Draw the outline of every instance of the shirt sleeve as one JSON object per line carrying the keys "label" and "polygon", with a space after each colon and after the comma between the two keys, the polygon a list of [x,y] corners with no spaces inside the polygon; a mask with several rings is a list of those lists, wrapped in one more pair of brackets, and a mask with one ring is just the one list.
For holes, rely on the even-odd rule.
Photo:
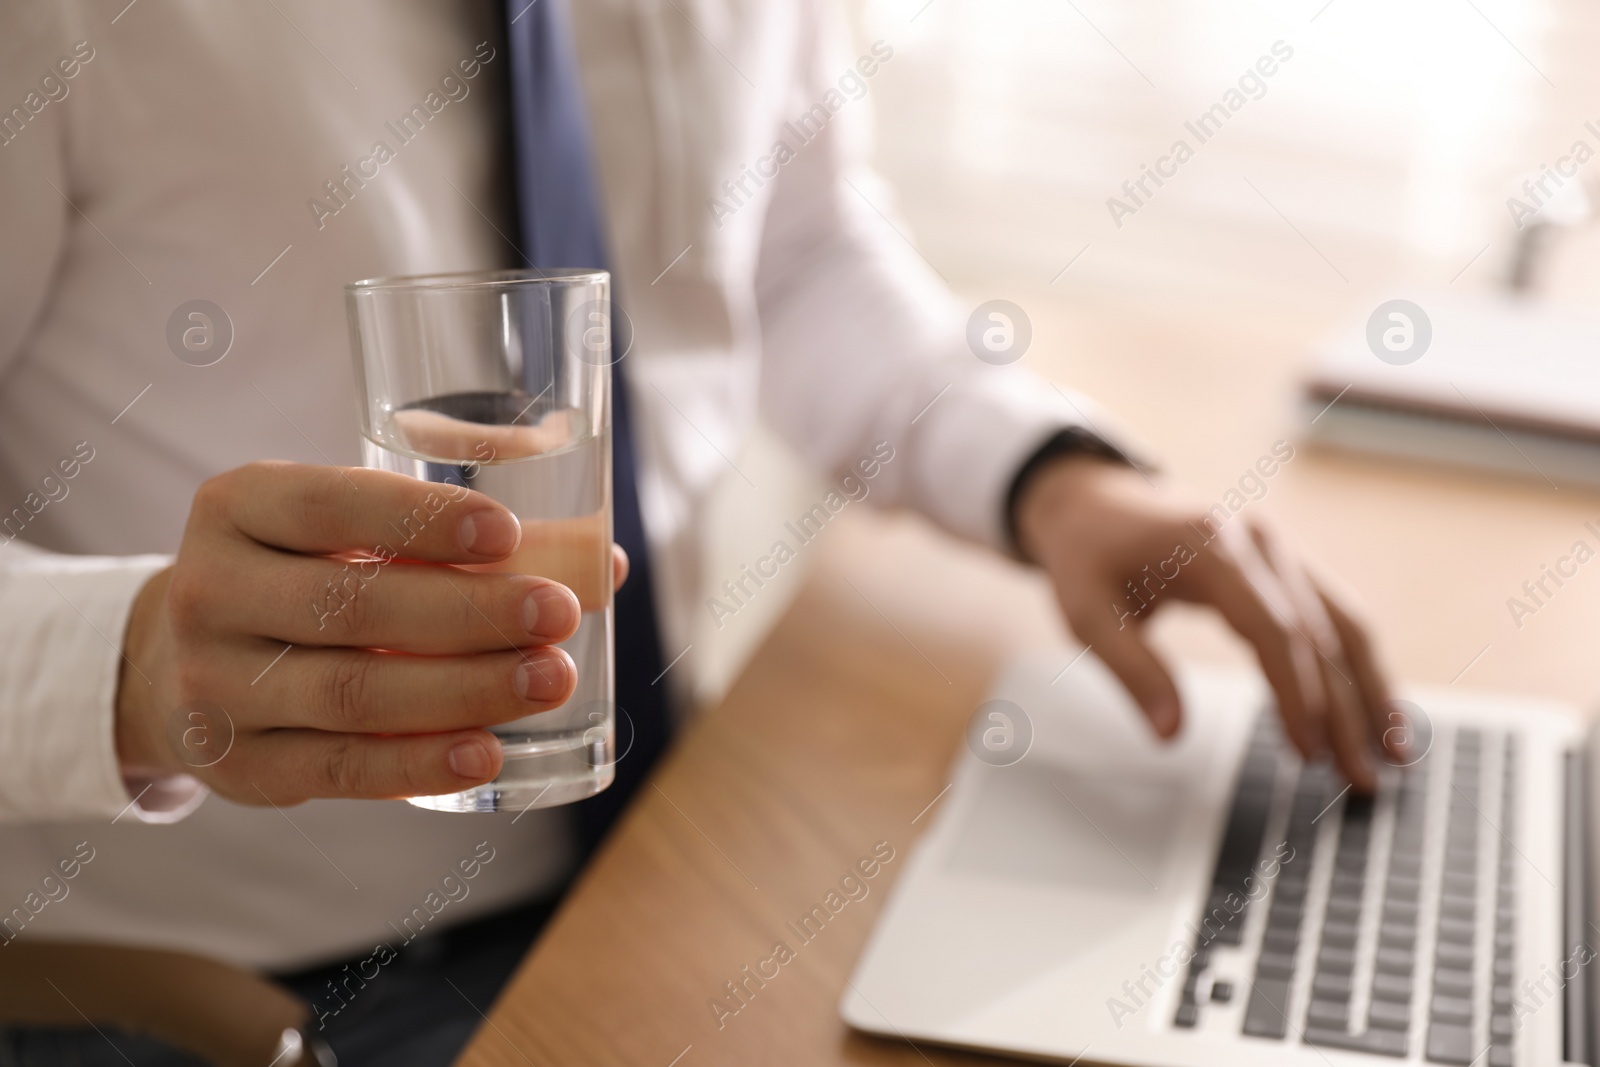
{"label": "shirt sleeve", "polygon": [[[162,822],[186,815],[203,798],[204,790],[189,776],[137,781],[123,778],[116,755],[114,721],[123,636],[133,600],[147,579],[170,561],[160,556],[92,557],[48,553],[19,539],[9,527],[0,532],[0,822],[31,822],[124,816]],[[61,264],[69,207],[36,193],[69,189],[66,138],[62,122],[33,120],[51,91],[70,91],[70,79],[56,65],[85,34],[57,4],[0,6],[0,99],[25,113],[6,112],[0,133],[0,211],[7,239],[0,247],[0,370],[7,366],[28,334]],[[17,210],[16,204],[43,202],[49,210]],[[4,505],[29,507],[25,499]]]}
{"label": "shirt sleeve", "polygon": [[756,285],[763,351],[761,411],[778,432],[819,469],[844,474],[884,441],[896,457],[880,466],[869,497],[882,505],[914,507],[957,535],[1009,552],[1006,497],[1014,476],[1034,453],[1063,429],[1078,428],[1131,455],[1108,416],[1085,398],[1014,365],[996,365],[979,358],[967,340],[968,311],[958,306],[945,281],[915,249],[907,226],[895,216],[890,192],[865,165],[863,120],[874,75],[894,59],[891,44],[875,41],[858,57],[835,44],[841,37],[818,2],[811,13],[810,41],[801,44],[800,77],[788,108],[808,121],[788,123],[782,137],[792,150],[778,168],[765,220]]}
{"label": "shirt sleeve", "polygon": [[125,813],[146,821],[169,821],[187,814],[204,796],[193,778],[132,779],[123,776],[116,753],[114,717],[122,659],[121,647],[132,603],[146,581],[171,561],[163,556],[103,557],[52,554],[15,540],[0,544],[0,821],[25,822],[122,817]]}

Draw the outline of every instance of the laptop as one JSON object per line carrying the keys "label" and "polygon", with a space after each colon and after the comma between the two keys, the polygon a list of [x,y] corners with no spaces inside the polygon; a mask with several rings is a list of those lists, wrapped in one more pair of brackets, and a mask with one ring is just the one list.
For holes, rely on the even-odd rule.
{"label": "laptop", "polygon": [[[1446,688],[1409,690],[1411,765],[1383,768],[1375,796],[1356,796],[1326,762],[1304,764],[1285,740],[1263,683],[1253,675],[1190,670],[1180,676],[1188,717],[1175,742],[1159,743],[1119,684],[1092,655],[1018,662],[1002,675],[955,762],[950,790],[935,805],[843,994],[841,1016],[855,1029],[889,1037],[1055,1062],[1146,1067],[1350,1067],[1405,1063],[1516,1067],[1594,1063],[1592,960],[1600,935],[1591,920],[1587,779],[1598,751],[1571,708]],[[1025,745],[1002,760],[984,747],[995,737]]]}

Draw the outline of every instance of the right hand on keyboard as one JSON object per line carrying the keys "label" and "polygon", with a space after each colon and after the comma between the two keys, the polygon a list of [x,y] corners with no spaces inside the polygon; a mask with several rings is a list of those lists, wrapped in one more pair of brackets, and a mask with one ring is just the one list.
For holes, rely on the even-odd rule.
{"label": "right hand on keyboard", "polygon": [[1253,516],[1239,516],[1216,530],[1207,512],[1124,464],[1076,453],[1037,469],[1017,494],[1015,516],[1021,549],[1049,573],[1069,626],[1122,681],[1162,737],[1173,737],[1182,721],[1179,696],[1169,671],[1146,641],[1143,624],[1169,599],[1211,605],[1253,648],[1275,696],[1288,736],[1307,759],[1331,749],[1341,770],[1359,792],[1370,792],[1376,785],[1374,754],[1381,748],[1398,761],[1407,758],[1405,721],[1395,707],[1367,631],[1342,593]]}

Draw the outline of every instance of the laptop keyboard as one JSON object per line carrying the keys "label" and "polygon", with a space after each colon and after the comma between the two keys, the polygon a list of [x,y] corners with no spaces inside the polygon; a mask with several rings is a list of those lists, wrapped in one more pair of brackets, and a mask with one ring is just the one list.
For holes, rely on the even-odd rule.
{"label": "laptop keyboard", "polygon": [[[1253,954],[1253,975],[1244,988],[1243,1035],[1401,1058],[1416,1052],[1431,1063],[1512,1067],[1514,1061],[1512,1012],[1515,923],[1513,827],[1517,761],[1515,738],[1464,728],[1437,740],[1440,749],[1402,772],[1386,771],[1376,797],[1353,796],[1326,763],[1303,765],[1291,756],[1273,715],[1261,715],[1245,752],[1204,913],[1192,929],[1194,950],[1173,1024],[1182,1029],[1199,1026],[1206,1006],[1233,998],[1233,983],[1212,975],[1215,953],[1224,945]],[[1446,777],[1444,814],[1430,816],[1430,796],[1440,773]],[[1259,935],[1245,942],[1251,913],[1266,908]],[[1485,776],[1496,771],[1500,781],[1486,800]]]}

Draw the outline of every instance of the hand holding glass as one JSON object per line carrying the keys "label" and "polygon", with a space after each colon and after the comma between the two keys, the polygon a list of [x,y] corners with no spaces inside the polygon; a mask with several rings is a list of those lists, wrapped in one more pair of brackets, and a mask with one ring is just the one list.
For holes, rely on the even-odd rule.
{"label": "hand holding glass", "polygon": [[[584,613],[576,634],[560,645],[577,664],[577,689],[562,707],[495,727],[506,761],[496,781],[463,793],[411,799],[414,805],[446,811],[522,810],[568,803],[601,791],[612,782],[614,757],[609,277],[604,271],[502,271],[368,280],[346,287],[353,351],[363,404],[361,423],[366,465],[431,482],[476,489],[508,507],[522,522],[522,540],[515,554],[501,563],[468,568],[533,574],[559,581],[574,592]],[[395,524],[403,539],[406,517],[399,516]]]}

